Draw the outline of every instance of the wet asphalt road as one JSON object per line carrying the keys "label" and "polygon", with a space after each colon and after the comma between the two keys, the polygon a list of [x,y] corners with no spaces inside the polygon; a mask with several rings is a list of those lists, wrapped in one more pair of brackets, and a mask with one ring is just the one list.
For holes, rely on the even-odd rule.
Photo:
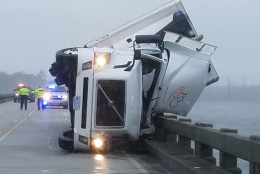
{"label": "wet asphalt road", "polygon": [[58,134],[63,131],[69,129],[70,125],[69,113],[68,110],[59,108],[51,108],[44,110],[36,110],[36,103],[28,103],[28,107],[27,111],[19,109],[19,103],[8,102],[0,104],[0,174],[39,174],[43,173],[52,174],[86,174],[90,173],[99,174],[103,173],[112,174],[126,173],[127,174],[152,173],[156,174],[161,173],[166,174],[170,172],[159,164],[154,158],[144,154],[130,154],[124,151],[115,152],[111,152],[103,155],[91,153],[69,153],[59,148],[58,143]]}

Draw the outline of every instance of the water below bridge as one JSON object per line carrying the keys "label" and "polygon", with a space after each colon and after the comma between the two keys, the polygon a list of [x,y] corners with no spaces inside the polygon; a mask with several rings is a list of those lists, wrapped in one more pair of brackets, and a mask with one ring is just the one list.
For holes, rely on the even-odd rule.
{"label": "water below bridge", "polygon": [[[227,101],[211,102],[213,101],[203,101],[199,100],[194,106],[188,117],[192,119],[192,122],[207,122],[212,123],[214,128],[218,129],[223,128],[230,128],[238,130],[238,134],[247,136],[254,135],[260,135],[260,104],[259,102]],[[249,163],[241,159],[238,159],[238,167],[242,169],[243,174],[248,174]],[[214,155],[217,159],[218,164],[218,152],[215,150]]]}

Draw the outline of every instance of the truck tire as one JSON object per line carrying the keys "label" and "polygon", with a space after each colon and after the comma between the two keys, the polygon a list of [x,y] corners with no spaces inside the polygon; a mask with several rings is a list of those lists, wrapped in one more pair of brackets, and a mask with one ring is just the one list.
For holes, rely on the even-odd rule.
{"label": "truck tire", "polygon": [[61,134],[58,139],[59,143],[59,146],[63,149],[67,151],[72,152],[74,150],[73,139],[73,130],[69,130],[71,131],[66,131]]}
{"label": "truck tire", "polygon": [[60,68],[59,64],[56,63],[58,62],[54,62],[51,66],[51,68],[49,70],[50,74],[54,77],[58,75],[57,74],[59,73]]}
{"label": "truck tire", "polygon": [[[78,54],[68,54],[64,52],[72,50],[71,51],[77,50],[77,48],[66,48],[68,49],[63,49],[56,52],[56,61],[59,66],[59,69],[62,70],[63,70],[65,64],[66,65],[73,66],[77,66]],[[57,66],[56,64],[55,66]]]}
{"label": "truck tire", "polygon": [[17,101],[17,99],[14,99],[14,103],[18,102]]}
{"label": "truck tire", "polygon": [[64,105],[63,108],[64,109],[68,109],[68,105]]}

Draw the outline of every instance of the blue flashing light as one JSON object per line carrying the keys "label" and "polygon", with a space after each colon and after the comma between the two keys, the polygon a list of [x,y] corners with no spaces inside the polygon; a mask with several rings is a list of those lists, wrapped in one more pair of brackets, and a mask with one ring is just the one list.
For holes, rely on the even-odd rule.
{"label": "blue flashing light", "polygon": [[49,85],[46,87],[53,89],[57,86],[55,85]]}

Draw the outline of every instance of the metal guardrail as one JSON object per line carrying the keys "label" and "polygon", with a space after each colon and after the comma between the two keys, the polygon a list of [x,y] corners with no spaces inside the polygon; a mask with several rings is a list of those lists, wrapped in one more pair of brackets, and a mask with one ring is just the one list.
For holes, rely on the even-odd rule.
{"label": "metal guardrail", "polygon": [[[236,174],[240,174],[242,173],[241,169],[237,167],[237,158],[243,159],[249,162],[249,174],[260,174],[260,136],[256,135],[252,135],[247,137],[245,136],[238,135],[236,129],[223,128],[219,130],[213,128],[213,124],[207,123],[202,123],[198,122],[194,124],[191,121],[191,119],[185,118],[179,118],[174,115],[172,115],[168,117],[163,116],[159,117],[156,121],[156,131],[157,137],[162,141],[172,142],[176,144],[183,149],[185,149],[197,156],[198,156],[207,161],[216,165],[216,160],[213,154],[213,149],[219,150],[219,167],[231,173]],[[195,143],[195,147],[191,149],[191,143],[192,139]]]}
{"label": "metal guardrail", "polygon": [[7,102],[5,101],[9,101],[13,98],[13,94],[0,94],[0,103]]}

